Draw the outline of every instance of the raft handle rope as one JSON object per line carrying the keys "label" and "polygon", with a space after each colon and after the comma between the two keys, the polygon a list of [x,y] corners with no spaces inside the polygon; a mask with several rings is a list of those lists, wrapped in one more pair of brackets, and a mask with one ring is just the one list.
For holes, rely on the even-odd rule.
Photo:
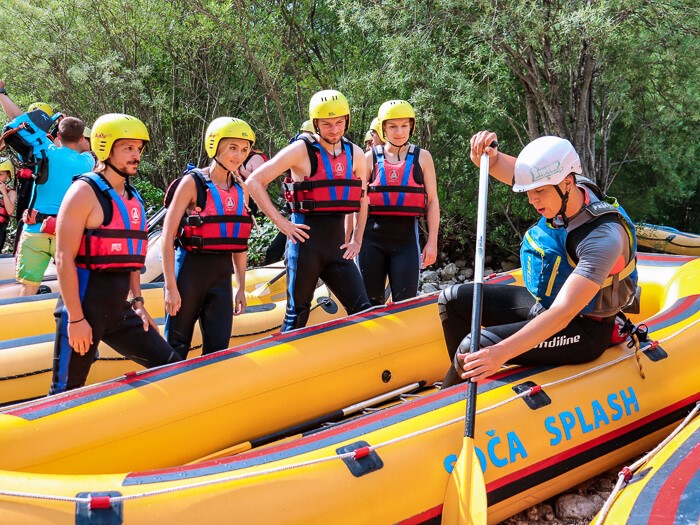
{"label": "raft handle rope", "polygon": [[[209,480],[183,485],[128,495],[108,497],[101,495],[93,498],[75,497],[0,490],[0,496],[31,499],[61,501],[91,505],[103,505],[120,502],[167,494],[230,482],[234,482],[300,468],[312,466],[333,461],[349,459],[358,460],[372,452],[418,436],[444,428],[464,421],[466,415],[462,415],[456,418],[388,440],[378,444],[359,448],[351,452],[341,453],[291,464]],[[573,381],[579,378],[613,366],[627,359],[634,357],[632,353],[571,376],[544,384],[538,385],[484,409],[477,410],[477,414],[485,413],[522,398],[538,392],[542,389]],[[677,336],[699,323],[698,319],[658,342],[664,343]]]}
{"label": "raft handle rope", "polygon": [[616,484],[604,504],[595,521],[595,525],[601,525],[604,521],[618,495],[628,483],[636,471],[637,471],[647,463],[669,442],[689,424],[700,411],[700,402],[698,402],[681,424],[676,427],[672,433],[652,450],[645,455],[630,466],[625,466],[618,474],[618,478]]}

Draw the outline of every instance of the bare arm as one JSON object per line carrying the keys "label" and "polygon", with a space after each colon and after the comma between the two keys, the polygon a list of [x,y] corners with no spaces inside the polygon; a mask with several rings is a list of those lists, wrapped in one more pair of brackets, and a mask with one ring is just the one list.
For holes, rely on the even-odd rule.
{"label": "bare arm", "polygon": [[247,261],[247,251],[233,254],[234,275],[237,287],[237,291],[234,300],[234,307],[233,314],[238,315],[244,312],[247,306],[245,294],[246,271]]}
{"label": "bare arm", "polygon": [[270,218],[277,228],[293,242],[303,242],[310,237],[305,230],[309,230],[309,226],[302,224],[295,224],[288,220],[280,213],[272,202],[267,192],[268,185],[286,171],[295,168],[299,170],[303,169],[304,161],[308,161],[306,147],[302,141],[296,141],[283,149],[275,156],[252,173],[245,182],[252,197],[266,216]]}
{"label": "bare arm", "polygon": [[[11,98],[5,93],[0,95],[0,104],[9,119],[11,120],[22,114],[23,112]],[[0,88],[5,88],[5,81],[0,79]]]}
{"label": "bare arm", "polygon": [[516,333],[502,341],[492,346],[486,347],[472,354],[465,354],[464,359],[464,373],[461,378],[478,380],[483,379],[497,372],[503,364],[533,348],[567,326],[576,315],[590,302],[600,289],[599,285],[588,279],[576,274],[571,274],[567,279],[552,305],[549,309],[537,316]]}
{"label": "bare arm", "polygon": [[440,217],[440,208],[437,189],[436,173],[432,156],[427,150],[421,150],[420,157],[420,164],[422,169],[425,188],[427,195],[427,202],[426,217],[428,228],[428,237],[421,256],[423,269],[435,262],[437,258],[437,246]]}
{"label": "bare arm", "polygon": [[101,209],[95,210],[99,205],[92,189],[85,182],[77,181],[69,189],[63,201],[57,217],[56,236],[56,248],[55,257],[58,280],[64,305],[68,313],[68,330],[69,344],[74,350],[82,355],[86,353],[92,343],[92,332],[90,324],[85,320],[79,293],[79,283],[75,258],[79,250],[84,230],[92,216],[102,215]]}
{"label": "bare arm", "polygon": [[165,307],[167,314],[176,315],[181,306],[181,299],[177,285],[175,271],[174,242],[179,229],[181,219],[185,215],[188,208],[196,204],[196,184],[192,176],[185,176],[178,186],[164,218],[161,246],[161,250],[165,288]]}
{"label": "bare arm", "polygon": [[[346,238],[347,242],[340,247],[345,250],[343,257],[346,259],[352,259],[359,253],[363,238],[368,212],[367,181],[366,161],[365,155],[358,146],[354,146],[353,155],[353,171],[355,175],[362,180],[362,188],[363,194],[360,205],[360,210],[354,214],[354,228],[349,237],[346,230]],[[346,221],[346,227],[349,225]]]}
{"label": "bare arm", "polygon": [[490,159],[489,170],[491,176],[510,186],[513,185],[516,157],[511,156],[500,152],[496,149],[489,146],[492,142],[497,141],[497,137],[496,133],[485,130],[479,132],[472,137],[470,142],[471,148],[470,153],[470,157],[472,161],[476,166],[480,166],[480,161],[481,155],[485,152],[489,155]]}
{"label": "bare arm", "polygon": [[12,189],[8,188],[6,184],[0,182],[0,192],[3,197],[3,205],[8,215],[12,215],[14,213],[16,205],[16,191]]}
{"label": "bare arm", "polygon": [[[137,301],[133,303],[132,307],[136,314],[142,319],[144,331],[148,331],[150,326],[158,332],[158,328],[155,322],[147,311],[143,302],[141,301]],[[130,274],[130,291],[133,298],[139,297],[142,295],[140,283],[140,271],[132,271]]]}

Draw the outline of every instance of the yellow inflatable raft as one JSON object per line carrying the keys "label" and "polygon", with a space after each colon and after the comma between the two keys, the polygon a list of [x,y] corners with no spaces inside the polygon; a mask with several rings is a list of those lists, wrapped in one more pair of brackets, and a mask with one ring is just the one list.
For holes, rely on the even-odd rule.
{"label": "yellow inflatable raft", "polygon": [[[19,298],[0,299],[0,318],[3,326],[0,332],[0,341],[4,341],[44,334],[55,331],[55,319],[53,315],[56,304],[58,293],[51,293]],[[284,266],[278,264],[265,267],[248,269],[246,273],[246,292],[250,292],[255,297],[249,297],[253,304],[275,302],[285,300],[286,275]],[[142,294],[145,299],[149,313],[155,318],[165,317],[163,298],[163,283],[142,284]]]}
{"label": "yellow inflatable raft", "polygon": [[700,256],[700,235],[682,232],[674,228],[649,224],[640,223],[636,225],[637,240],[639,246],[651,249],[658,252],[683,255]]}
{"label": "yellow inflatable raft", "polygon": [[[162,230],[157,229],[149,233],[148,250],[145,265],[141,271],[141,283],[148,283],[162,281],[162,261],[160,245]],[[15,279],[15,258],[10,255],[0,257],[0,299],[11,298],[18,297],[21,286]],[[41,295],[59,291],[59,287],[56,275],[56,269],[52,261],[47,269],[39,291]]]}
{"label": "yellow inflatable raft", "polygon": [[663,442],[652,451],[629,467],[620,472],[618,482],[612,494],[593,523],[597,525],[610,525],[628,523],[656,525],[661,524],[700,524],[700,404],[698,404],[684,422]]}
{"label": "yellow inflatable raft", "polygon": [[[76,391],[13,407],[0,413],[0,523],[96,523],[109,517],[115,523],[332,523],[341,524],[428,523],[440,516],[447,482],[462,441],[466,384],[439,391],[432,387],[323,429],[319,423],[337,419],[362,400],[440,380],[448,366],[434,295],[391,305],[172,365],[133,374]],[[646,378],[642,377],[633,351],[624,344],[611,348],[595,362],[577,366],[510,367],[479,385],[475,441],[486,484],[490,522],[495,523],[650,448],[664,437],[699,399],[700,353],[694,348],[700,334],[700,261],[689,257],[645,256],[640,257],[643,315],[654,343],[645,344],[639,357]],[[515,282],[513,275],[493,279],[502,282]]]}
{"label": "yellow inflatable raft", "polygon": [[[53,313],[56,303],[56,293],[46,296],[40,295],[0,304],[0,316],[8,329],[3,331],[3,337],[9,333],[21,335],[0,341],[0,406],[47,395],[50,382],[54,343],[55,325]],[[231,338],[231,346],[258,339],[280,329],[287,301],[278,299],[285,293],[278,293],[285,286],[284,269],[273,267],[249,270],[246,275],[247,300],[248,306],[243,314],[235,318]],[[88,384],[108,380],[134,370],[141,370],[141,366],[122,356],[103,343],[99,349],[99,355],[90,372]],[[326,287],[322,286],[316,290],[309,321],[310,325],[326,321],[345,314],[345,310],[331,296]],[[164,315],[162,284],[144,285],[143,294],[152,316],[163,332]],[[197,323],[194,333],[190,358],[201,354],[201,332]]]}

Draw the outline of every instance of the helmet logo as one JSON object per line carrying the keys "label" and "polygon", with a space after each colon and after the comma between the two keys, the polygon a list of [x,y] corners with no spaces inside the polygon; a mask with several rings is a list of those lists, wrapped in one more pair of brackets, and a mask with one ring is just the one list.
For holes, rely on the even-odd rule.
{"label": "helmet logo", "polygon": [[559,173],[562,169],[561,164],[558,160],[540,168],[532,167],[530,171],[531,175],[532,181],[533,182],[550,177]]}
{"label": "helmet logo", "polygon": [[234,200],[230,197],[229,196],[226,200],[226,201],[225,205],[228,210],[232,210],[234,206],[233,201]]}
{"label": "helmet logo", "polygon": [[345,168],[343,164],[339,162],[340,163],[336,163],[335,166],[334,173],[337,175],[343,175],[345,170]]}
{"label": "helmet logo", "polygon": [[393,169],[392,169],[389,175],[389,180],[392,182],[396,182],[399,178],[399,176],[397,170]]}
{"label": "helmet logo", "polygon": [[131,212],[131,217],[132,223],[136,224],[140,222],[140,212],[138,208],[134,207]]}
{"label": "helmet logo", "polygon": [[97,139],[105,139],[109,137],[111,135],[106,134],[103,132],[98,132],[93,136]]}

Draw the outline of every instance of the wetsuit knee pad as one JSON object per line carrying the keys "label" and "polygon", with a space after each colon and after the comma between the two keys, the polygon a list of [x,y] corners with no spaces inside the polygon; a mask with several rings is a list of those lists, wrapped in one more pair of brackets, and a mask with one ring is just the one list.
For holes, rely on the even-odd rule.
{"label": "wetsuit knee pad", "polygon": [[460,285],[452,285],[442,290],[439,295],[438,300],[438,310],[441,321],[445,321],[448,315],[447,312],[447,306],[450,301],[454,300],[457,296],[457,290]]}
{"label": "wetsuit knee pad", "polygon": [[[461,374],[463,364],[463,360],[459,358],[459,354],[465,354],[469,353],[472,342],[471,332],[463,339],[458,348],[453,360],[453,367]],[[486,329],[481,328],[480,337],[480,343],[479,348],[484,348],[493,345],[503,340],[502,338]]]}

